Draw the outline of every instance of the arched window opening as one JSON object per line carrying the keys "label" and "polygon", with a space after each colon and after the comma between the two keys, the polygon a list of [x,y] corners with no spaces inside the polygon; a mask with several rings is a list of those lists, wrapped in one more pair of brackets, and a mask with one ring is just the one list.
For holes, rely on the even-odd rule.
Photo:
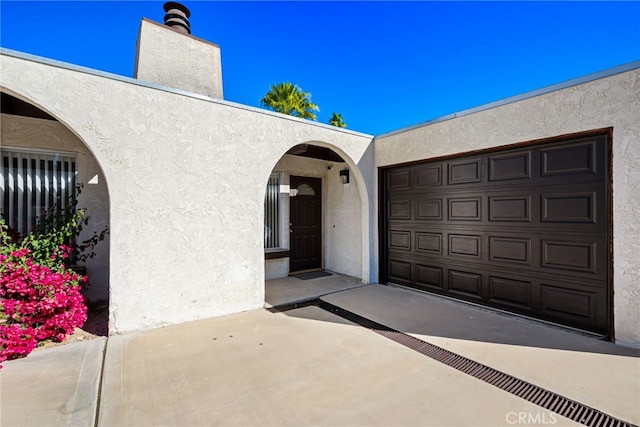
{"label": "arched window opening", "polygon": [[299,196],[315,196],[315,190],[309,185],[305,183],[301,183],[297,188],[297,192],[296,195]]}

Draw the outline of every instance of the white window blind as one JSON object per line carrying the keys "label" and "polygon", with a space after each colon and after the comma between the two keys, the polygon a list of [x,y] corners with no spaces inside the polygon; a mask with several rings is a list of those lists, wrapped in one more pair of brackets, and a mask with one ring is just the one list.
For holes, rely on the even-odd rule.
{"label": "white window blind", "polygon": [[271,174],[268,183],[265,196],[264,208],[265,212],[264,245],[265,249],[272,249],[280,247],[280,174],[276,172]]}
{"label": "white window blind", "polygon": [[18,149],[1,149],[2,155],[0,189],[2,208],[0,212],[8,225],[24,235],[31,231],[37,220],[41,216],[45,209],[54,204],[60,209],[64,207],[65,202],[74,192],[76,172],[76,160],[74,155],[69,153],[63,154],[51,152],[30,151]]}

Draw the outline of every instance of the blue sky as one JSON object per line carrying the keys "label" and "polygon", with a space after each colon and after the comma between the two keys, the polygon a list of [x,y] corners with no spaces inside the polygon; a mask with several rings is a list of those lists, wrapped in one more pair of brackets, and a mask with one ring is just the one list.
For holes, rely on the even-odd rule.
{"label": "blue sky", "polygon": [[[204,1],[182,0],[192,13],[191,22],[193,35],[217,43],[221,48],[225,99],[258,107],[260,99],[275,82],[291,81],[312,94],[312,100],[320,106],[319,121],[326,122],[334,111],[341,113],[350,129],[373,134],[379,134],[610,68],[640,59],[640,2],[382,2]],[[163,1],[128,2],[100,1],[43,2],[2,0],[0,4],[0,43],[3,47],[131,77],[133,73],[137,34],[141,17],[163,22]]]}

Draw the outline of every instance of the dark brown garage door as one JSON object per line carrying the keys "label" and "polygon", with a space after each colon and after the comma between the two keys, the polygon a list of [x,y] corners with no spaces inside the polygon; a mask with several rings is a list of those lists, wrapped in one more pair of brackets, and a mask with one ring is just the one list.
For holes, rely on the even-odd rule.
{"label": "dark brown garage door", "polygon": [[409,286],[600,333],[607,333],[609,321],[608,238],[608,135],[603,135],[455,158],[389,168],[382,171],[384,213],[381,273],[383,281]]}

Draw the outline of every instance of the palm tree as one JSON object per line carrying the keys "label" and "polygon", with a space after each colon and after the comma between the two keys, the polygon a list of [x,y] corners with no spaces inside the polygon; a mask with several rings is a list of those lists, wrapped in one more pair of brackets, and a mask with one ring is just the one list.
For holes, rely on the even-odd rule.
{"label": "palm tree", "polygon": [[328,123],[334,126],[342,128],[346,128],[347,124],[344,121],[340,113],[333,112],[333,116],[329,119]]}
{"label": "palm tree", "polygon": [[311,120],[318,120],[314,111],[319,111],[318,106],[311,102],[311,94],[304,91],[296,85],[287,82],[272,85],[267,93],[260,101],[261,105],[272,109],[277,112]]}

